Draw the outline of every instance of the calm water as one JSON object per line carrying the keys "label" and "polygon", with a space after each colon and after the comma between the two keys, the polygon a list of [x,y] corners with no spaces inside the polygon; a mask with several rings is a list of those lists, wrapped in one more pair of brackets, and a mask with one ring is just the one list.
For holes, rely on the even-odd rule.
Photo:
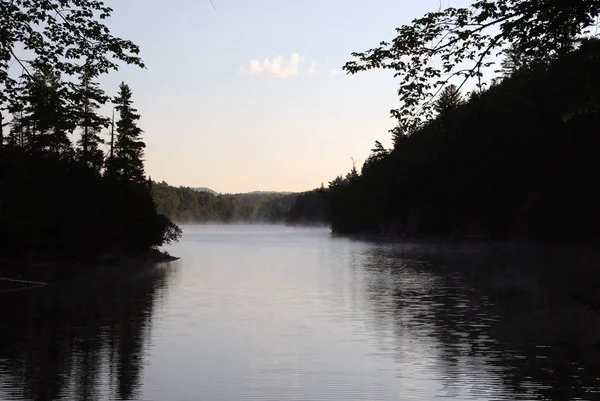
{"label": "calm water", "polygon": [[[151,268],[105,269],[69,279],[56,278],[46,287],[0,294],[0,400],[228,400],[541,400],[600,399],[600,311],[595,283],[587,270],[596,266],[597,256],[566,249],[531,249],[527,252],[506,245],[446,244],[415,245],[367,242],[331,237],[327,230],[253,226],[187,226],[182,241],[168,250],[183,259]],[[571,273],[568,280],[563,275],[566,265]]]}

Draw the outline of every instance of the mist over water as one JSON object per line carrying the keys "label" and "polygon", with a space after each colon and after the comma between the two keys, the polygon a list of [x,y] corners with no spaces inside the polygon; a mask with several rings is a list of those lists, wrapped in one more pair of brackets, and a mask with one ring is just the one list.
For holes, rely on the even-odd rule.
{"label": "mist over water", "polygon": [[[51,399],[118,400],[430,400],[434,399],[481,400],[595,399],[600,396],[600,311],[588,296],[597,282],[591,273],[598,264],[598,252],[584,249],[499,244],[455,243],[403,244],[332,237],[327,229],[255,225],[185,225],[182,241],[166,250],[182,260],[152,268],[106,269],[56,281],[45,287],[0,295],[0,400]],[[562,273],[567,263],[570,274]]]}

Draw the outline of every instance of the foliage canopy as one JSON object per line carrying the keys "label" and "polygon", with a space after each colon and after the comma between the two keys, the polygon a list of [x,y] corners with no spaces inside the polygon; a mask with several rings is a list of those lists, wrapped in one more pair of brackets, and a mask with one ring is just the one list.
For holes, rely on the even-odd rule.
{"label": "foliage canopy", "polygon": [[596,17],[600,14],[600,0],[477,0],[468,7],[458,8],[452,7],[429,13],[409,24],[396,29],[397,36],[390,42],[381,42],[378,47],[362,52],[351,53],[355,60],[345,63],[344,70],[351,74],[376,68],[393,70],[400,81],[398,92],[403,107],[390,111],[399,121],[399,128],[404,134],[413,132],[434,116],[436,98],[449,83],[456,79],[460,80],[459,91],[469,80],[476,80],[481,90],[485,69],[493,66],[496,62],[494,58],[510,50],[523,62],[547,64],[572,50],[587,28],[593,25]]}
{"label": "foliage canopy", "polygon": [[145,67],[139,55],[139,47],[130,41],[113,36],[103,22],[110,17],[113,10],[98,0],[12,0],[0,2],[0,87],[5,88],[0,93],[0,106],[15,96],[14,91],[19,81],[18,77],[9,74],[10,68],[16,61],[29,76],[32,62],[52,67],[57,75],[74,76],[88,75],[92,78],[118,69],[118,61]]}

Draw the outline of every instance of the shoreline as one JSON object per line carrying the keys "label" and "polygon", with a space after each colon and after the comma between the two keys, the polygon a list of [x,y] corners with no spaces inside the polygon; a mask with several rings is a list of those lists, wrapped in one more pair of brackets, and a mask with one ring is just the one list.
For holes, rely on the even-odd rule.
{"label": "shoreline", "polygon": [[37,255],[33,256],[0,258],[0,294],[9,287],[13,288],[17,282],[35,282],[39,284],[47,284],[60,279],[78,276],[97,269],[110,268],[120,268],[125,269],[135,267],[150,267],[162,263],[172,262],[181,259],[166,252],[154,249],[146,251],[128,254],[109,253],[97,256],[85,258],[69,255]]}
{"label": "shoreline", "polygon": [[577,247],[600,246],[600,237],[594,238],[563,237],[551,238],[545,238],[523,237],[516,236],[504,238],[500,238],[489,236],[477,236],[433,235],[429,236],[425,235],[409,235],[405,236],[394,234],[381,234],[374,231],[370,231],[366,230],[361,232],[347,233],[336,231],[330,228],[332,237],[345,238],[373,242],[384,242],[416,245],[421,244],[425,245],[444,244],[509,244],[523,246],[546,246],[565,247],[563,246]]}

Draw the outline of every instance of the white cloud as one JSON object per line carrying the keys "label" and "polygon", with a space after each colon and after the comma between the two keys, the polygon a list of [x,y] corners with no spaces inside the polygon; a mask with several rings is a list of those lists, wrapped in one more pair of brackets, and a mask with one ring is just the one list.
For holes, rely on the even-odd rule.
{"label": "white cloud", "polygon": [[328,77],[334,77],[342,73],[342,71],[341,70],[333,69],[331,70],[330,70],[328,75],[330,76]]}
{"label": "white cloud", "polygon": [[299,72],[299,65],[303,60],[299,53],[293,53],[289,59],[287,59],[283,56],[277,56],[270,59],[266,58],[261,62],[257,60],[250,60],[246,65],[241,67],[241,72],[250,75],[262,75],[280,77],[287,77],[297,75]]}
{"label": "white cloud", "polygon": [[315,74],[317,71],[317,64],[315,60],[313,60],[308,70],[308,73],[311,74]]}

